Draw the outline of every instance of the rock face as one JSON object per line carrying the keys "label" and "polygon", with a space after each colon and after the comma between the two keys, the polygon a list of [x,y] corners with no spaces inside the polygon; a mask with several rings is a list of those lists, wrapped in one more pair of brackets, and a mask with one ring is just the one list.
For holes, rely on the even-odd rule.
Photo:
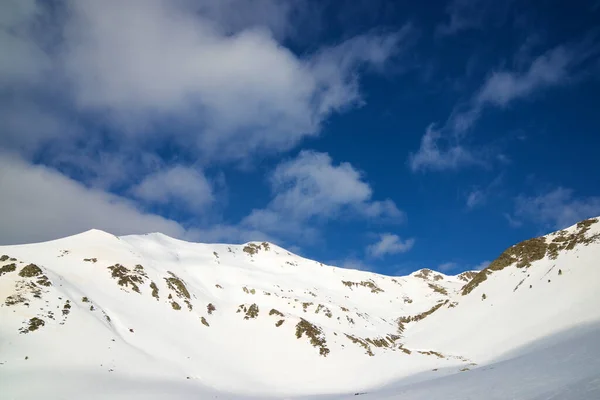
{"label": "rock face", "polygon": [[[303,394],[352,390],[376,385],[403,376],[441,370],[467,371],[529,342],[580,323],[600,319],[600,274],[595,265],[600,254],[600,224],[593,218],[566,229],[512,246],[482,271],[468,271],[452,277],[426,268],[404,277],[392,277],[333,267],[299,257],[273,244],[262,242],[233,245],[188,243],[159,234],[117,237],[95,230],[51,242],[27,245],[0,247],[0,343],[11,343],[2,348],[1,371],[25,371],[29,365],[37,371],[66,371],[77,368],[118,377],[190,379],[218,389],[248,393],[280,393]],[[357,379],[357,371],[366,366],[377,372]]]}

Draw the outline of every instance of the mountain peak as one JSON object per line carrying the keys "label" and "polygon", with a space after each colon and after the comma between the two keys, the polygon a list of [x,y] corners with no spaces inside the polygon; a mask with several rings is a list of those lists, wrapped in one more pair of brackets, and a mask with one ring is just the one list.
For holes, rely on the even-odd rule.
{"label": "mountain peak", "polygon": [[445,279],[447,276],[444,274],[427,268],[423,268],[412,273],[411,276],[427,280],[430,280],[437,281]]}

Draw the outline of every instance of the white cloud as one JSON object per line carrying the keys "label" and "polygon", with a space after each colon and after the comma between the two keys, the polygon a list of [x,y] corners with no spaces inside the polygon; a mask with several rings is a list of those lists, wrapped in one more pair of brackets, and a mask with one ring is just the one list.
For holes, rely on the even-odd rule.
{"label": "white cloud", "polygon": [[[0,45],[10,57],[0,58],[0,83],[11,91],[0,90],[0,146],[30,159],[41,149],[44,153],[44,162],[65,171],[77,171],[77,177],[94,187],[122,191],[147,203],[176,205],[196,214],[214,200],[213,189],[202,173],[176,167],[169,169],[156,149],[166,143],[184,159],[198,160],[203,165],[231,160],[247,162],[257,153],[274,153],[292,148],[304,138],[318,135],[323,122],[333,113],[363,104],[359,77],[366,71],[380,72],[401,49],[410,31],[410,25],[396,32],[368,33],[297,55],[286,46],[290,37],[300,34],[299,16],[309,21],[310,8],[302,1],[257,0],[250,3],[244,0],[130,0],[124,1],[60,0],[51,4],[32,0],[11,0],[0,3]],[[250,233],[266,235],[256,229],[258,216],[254,213],[239,225],[219,224],[214,231],[193,231],[206,238],[249,237]],[[375,218],[399,218],[402,214],[390,200],[374,201],[354,202],[359,214]],[[313,238],[317,232],[306,225],[288,223],[288,229]],[[279,221],[288,215],[277,209]]]}
{"label": "white cloud", "polygon": [[272,235],[279,237],[293,237],[296,242],[300,241],[306,243],[311,243],[318,239],[320,235],[318,229],[302,220],[294,219],[293,215],[289,215],[283,210],[261,209],[253,209],[248,216],[243,218],[239,225],[241,227],[248,230],[257,230],[267,232]]}
{"label": "white cloud", "polygon": [[447,262],[439,265],[437,268],[438,271],[446,273],[452,270],[457,267],[457,263],[453,262]]}
{"label": "white cloud", "polygon": [[[195,228],[186,234],[195,240],[213,241],[218,240],[238,241],[239,239],[250,240],[266,240],[278,242],[280,238],[289,238],[306,243],[314,242],[321,236],[317,227],[321,223],[337,217],[360,218],[382,222],[401,222],[404,218],[404,213],[400,211],[392,200],[377,201],[372,199],[372,190],[360,172],[348,163],[335,164],[328,154],[302,150],[296,158],[280,163],[270,175],[269,180],[274,197],[265,208],[255,209],[236,224],[219,224],[207,229]],[[189,208],[197,207],[200,209],[213,200],[210,184],[200,172],[188,168],[176,167],[149,176],[133,189],[133,193],[139,198],[151,203],[181,202],[188,203]],[[394,244],[412,246],[413,240]]]}
{"label": "white cloud", "polygon": [[[252,240],[266,240],[284,245],[280,238],[293,237],[295,241],[311,242],[319,238],[319,231],[307,221],[312,217],[328,219],[345,207],[366,218],[373,217],[394,219],[403,215],[391,201],[376,202],[370,200],[371,192],[370,188],[350,179],[347,183],[348,187],[362,188],[357,196],[350,188],[342,195],[333,198],[333,203],[321,204],[322,208],[312,210],[309,206],[300,214],[293,214],[294,202],[282,202],[284,208],[255,210],[239,223],[231,224],[216,222],[207,227],[197,226],[191,228],[157,215],[143,212],[130,200],[96,188],[90,188],[65,176],[52,168],[30,164],[19,157],[1,153],[0,158],[0,184],[3,194],[0,218],[3,222],[0,237],[0,244],[21,243],[49,240],[81,232],[93,228],[119,235],[158,231],[171,236],[187,240],[213,242],[244,242]],[[135,188],[136,195],[149,203],[184,202],[191,208],[201,208],[213,199],[209,186],[201,172],[181,167],[174,167],[150,176]],[[313,201],[327,202],[327,193],[321,193],[327,186],[317,185],[317,190],[311,194]],[[350,166],[341,168],[356,180],[362,179]],[[308,180],[323,178],[316,174],[298,174]],[[309,204],[310,200],[297,197],[298,204]],[[329,168],[336,169],[327,157]],[[343,181],[344,173],[336,177]],[[336,186],[334,190],[342,190],[342,186]],[[273,188],[281,188],[276,183]],[[326,178],[321,184],[329,182]]]}
{"label": "white cloud", "polygon": [[487,260],[485,261],[483,261],[477,265],[472,268],[472,270],[480,271],[488,267],[491,262]]}
{"label": "white cloud", "polygon": [[335,166],[329,154],[303,150],[296,158],[279,164],[269,179],[274,197],[265,209],[255,209],[241,224],[273,232],[303,233],[310,236],[312,230],[307,227],[307,220],[323,221],[338,217],[342,215],[355,216],[383,221],[401,221],[404,215],[391,200],[377,201],[372,200],[372,189],[364,180],[362,174],[346,161]]}
{"label": "white cloud", "polygon": [[393,254],[404,253],[410,250],[414,246],[415,240],[411,238],[409,239],[403,240],[397,235],[388,233],[380,234],[379,241],[367,247],[367,252],[370,256],[379,258],[389,254]]}
{"label": "white cloud", "polygon": [[504,213],[503,215],[504,217],[507,221],[510,227],[517,228],[522,226],[522,222],[508,213]]}
{"label": "white cloud", "polygon": [[266,241],[284,246],[285,244],[276,237],[265,233],[259,230],[244,227],[239,225],[218,224],[214,224],[207,228],[196,228],[188,230],[186,237],[187,240],[211,243],[219,242],[220,243],[243,243],[251,241]]}
{"label": "white cloud", "polygon": [[[14,176],[29,176],[19,191],[28,194],[33,183],[31,171],[45,171],[51,181],[97,205],[99,216],[77,217],[78,223],[67,218],[53,234],[73,233],[89,226],[125,234],[127,224],[140,220],[137,231],[151,230],[150,219],[165,229],[155,229],[174,236],[206,240],[267,237],[259,227],[268,224],[271,233],[294,232],[314,239],[319,233],[305,221],[342,212],[366,218],[400,220],[404,215],[391,200],[373,201],[371,188],[349,164],[323,164],[324,173],[299,164],[283,166],[273,176],[274,199],[265,210],[257,210],[238,224],[218,223],[209,229],[186,229],[172,221],[139,211],[134,202],[99,189],[118,190],[146,203],[176,205],[197,213],[214,200],[213,188],[201,171],[179,166],[167,166],[156,149],[167,142],[171,151],[181,151],[181,159],[195,159],[204,166],[214,161],[249,160],[253,154],[286,151],[299,143],[303,138],[318,135],[323,122],[330,114],[363,104],[359,77],[366,71],[380,72],[399,51],[411,30],[410,25],[396,32],[371,32],[298,55],[286,47],[288,38],[298,34],[297,17],[308,9],[303,1],[256,0],[251,3],[241,0],[159,0],[95,1],[63,0],[49,4],[32,0],[11,0],[0,4],[0,43],[12,56],[0,59],[0,82],[13,85],[12,92],[0,91],[0,118],[5,122],[0,129],[0,146],[30,158],[43,148],[45,163],[75,174],[96,190],[76,182],[48,167],[33,167],[22,160]],[[56,215],[80,214],[80,204],[72,199],[73,211],[51,203]],[[50,213],[39,221],[44,227],[54,222]],[[306,198],[286,185],[311,191]],[[112,210],[120,217],[116,221],[104,215]]]}
{"label": "white cloud", "polygon": [[453,0],[448,3],[446,9],[449,19],[447,22],[440,25],[436,28],[436,33],[443,35],[453,35],[469,29],[480,29],[504,22],[511,4],[513,0],[504,0],[499,2],[494,0]]}
{"label": "white cloud", "polygon": [[521,73],[512,71],[497,71],[491,74],[480,89],[475,99],[476,104],[489,104],[502,107],[506,106],[513,101],[531,95],[534,91],[564,83],[567,79],[570,71],[569,70],[575,60],[575,55],[563,46],[559,46],[537,57],[529,66],[527,70]]}
{"label": "white cloud", "polygon": [[41,12],[41,6],[34,0],[7,0],[0,3],[0,45],[3,55],[0,59],[0,84],[10,86],[22,84],[29,85],[40,82],[43,78],[45,73],[50,69],[51,61],[47,55],[36,42],[29,39],[33,28],[31,20],[39,16]]}
{"label": "white cloud", "polygon": [[392,222],[395,221],[402,221],[405,217],[404,212],[398,209],[395,203],[390,198],[382,201],[374,201],[357,204],[355,207],[360,215],[363,215],[367,218],[379,220],[384,220]]}
{"label": "white cloud", "polygon": [[374,268],[358,258],[351,257],[338,262],[334,261],[329,263],[329,264],[343,268],[348,269],[365,271],[372,272]]}
{"label": "white cloud", "polygon": [[467,194],[466,199],[466,207],[470,210],[483,205],[491,198],[500,191],[499,187],[500,187],[504,179],[503,175],[500,174],[490,182],[486,185],[482,187],[475,187]]}
{"label": "white cloud", "polygon": [[[213,161],[248,160],[257,153],[274,153],[292,148],[304,138],[318,135],[322,123],[329,115],[363,103],[358,74],[368,70],[379,71],[400,51],[404,40],[410,33],[410,26],[395,32],[358,35],[336,45],[317,48],[312,52],[296,55],[281,43],[297,33],[299,16],[309,21],[310,8],[302,1],[256,0],[251,3],[241,0],[207,0],[196,2],[186,0],[60,1],[52,5],[32,0],[11,0],[0,4],[0,43],[8,56],[0,59],[0,82],[14,90],[0,92],[0,117],[4,122],[0,137],[0,145],[28,156],[52,143],[48,165],[75,161],[67,154],[96,154],[102,150],[107,134],[117,145],[112,149],[136,148],[142,151],[155,151],[154,144],[165,140],[205,164]],[[73,149],[74,143],[86,143],[86,149]],[[88,165],[92,163],[80,156],[77,161]],[[72,169],[78,169],[80,164],[71,164]],[[100,175],[96,181],[108,181]]]}
{"label": "white cloud", "polygon": [[486,195],[483,191],[479,190],[473,190],[468,194],[466,204],[469,209],[475,208],[476,207],[484,203],[486,199]]}
{"label": "white cloud", "polygon": [[241,243],[253,240],[265,240],[277,243],[277,238],[258,230],[237,225],[214,224],[207,228],[187,228],[175,221],[153,214],[143,212],[132,201],[101,190],[87,187],[51,168],[39,165],[33,165],[19,157],[0,152],[0,186],[2,190],[2,207],[0,207],[0,244],[15,244],[51,240],[79,233],[91,229],[99,229],[116,235],[141,234],[152,232],[160,232],[173,237],[192,241]]}
{"label": "white cloud", "polygon": [[[422,138],[419,150],[409,155],[409,165],[413,172],[425,170],[450,170],[469,165],[488,165],[486,158],[490,156],[491,152],[474,151],[465,144],[466,135],[482,116],[486,108],[493,107],[505,108],[515,101],[527,98],[544,89],[568,83],[576,73],[578,67],[597,54],[599,50],[583,42],[569,46],[558,46],[540,55],[521,71],[502,70],[491,73],[467,104],[461,104],[455,108],[442,128],[435,129],[430,124]],[[441,143],[447,143],[446,148],[441,147]]]}
{"label": "white cloud", "polygon": [[302,151],[297,158],[278,165],[271,177],[272,190],[276,195],[273,201],[273,208],[291,213],[299,219],[306,219],[316,215],[330,215],[335,213],[345,206],[364,203],[369,200],[372,195],[372,191],[369,185],[362,180],[361,174],[348,163],[342,163],[337,166],[333,165],[333,161],[328,154],[306,151]]}
{"label": "white cloud", "polygon": [[519,196],[516,200],[515,209],[514,213],[516,217],[554,229],[561,229],[587,218],[600,216],[600,197],[588,197],[576,198],[573,194],[573,190],[560,187],[556,189],[538,196]]}
{"label": "white cloud", "polygon": [[[284,39],[288,37],[294,37],[305,32],[307,28],[303,23],[303,19],[317,18],[304,0],[289,0],[285,1],[273,0],[254,0],[250,2],[246,0],[202,0],[191,4],[196,11],[222,28],[224,33],[234,33],[255,26],[267,27],[277,39]],[[289,24],[290,18],[294,18],[294,24]],[[299,31],[300,27],[304,31]]]}
{"label": "white cloud", "polygon": [[90,189],[50,168],[32,165],[17,157],[0,153],[0,186],[2,190],[2,205],[0,209],[0,243],[5,244],[25,243],[49,240],[74,234],[93,228],[100,229],[118,235],[158,231],[174,237],[184,238],[187,232],[181,225],[174,221],[155,215],[144,213],[136,208],[133,203],[123,198],[95,189]]}
{"label": "white cloud", "polygon": [[448,3],[446,10],[449,17],[449,21],[437,27],[436,32],[443,35],[451,35],[467,29],[476,28],[480,27],[483,23],[486,0],[453,0]]}
{"label": "white cloud", "polygon": [[454,133],[462,134],[470,129],[478,120],[486,107],[498,107],[505,108],[512,102],[529,97],[542,90],[555,86],[566,84],[572,79],[575,69],[598,51],[580,44],[569,47],[564,45],[553,48],[533,59],[523,71],[513,70],[501,70],[492,72],[487,78],[472,98],[467,110],[463,111],[455,110],[449,119],[448,126]]}
{"label": "white cloud", "polygon": [[213,191],[211,185],[202,172],[190,167],[178,166],[174,166],[147,176],[144,180],[131,189],[134,196],[147,202],[152,204],[159,204],[182,205],[192,211],[199,212],[214,201]]}
{"label": "white cloud", "polygon": [[[459,264],[455,262],[447,262],[439,265],[436,270],[447,274],[450,273],[457,273],[458,270],[463,270],[464,266],[459,269]],[[487,267],[490,263],[490,261],[486,260],[474,266],[469,268],[468,270],[475,271],[479,271]]]}
{"label": "white cloud", "polygon": [[187,128],[181,135],[207,158],[241,159],[258,151],[272,152],[290,149],[304,137],[317,135],[322,121],[332,113],[361,103],[357,70],[361,65],[380,67],[397,51],[406,31],[382,35],[368,34],[352,38],[336,46],[322,48],[314,53],[299,57],[283,46],[272,33],[276,20],[289,25],[288,12],[274,2],[260,2],[272,17],[236,21],[235,16],[248,7],[243,2],[205,3],[203,7],[196,7],[189,2],[160,0],[135,0],[125,1],[108,0],[104,1],[68,1],[70,14],[65,30],[65,50],[61,60],[66,67],[65,72],[72,82],[73,95],[79,108],[109,116],[112,123],[134,135],[146,134],[157,124],[173,120]]}
{"label": "white cloud", "polygon": [[443,170],[456,169],[465,165],[482,163],[473,154],[460,144],[449,144],[444,148],[441,143],[444,139],[440,131],[435,129],[433,124],[428,127],[424,136],[422,137],[419,149],[416,153],[411,153],[409,157],[409,166],[413,172],[431,170]]}

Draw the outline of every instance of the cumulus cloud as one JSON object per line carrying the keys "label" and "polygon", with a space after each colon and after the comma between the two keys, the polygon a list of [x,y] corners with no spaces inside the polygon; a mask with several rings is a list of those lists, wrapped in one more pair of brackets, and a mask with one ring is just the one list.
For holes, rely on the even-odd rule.
{"label": "cumulus cloud", "polygon": [[403,240],[397,235],[389,233],[380,234],[379,240],[375,243],[367,247],[367,253],[373,257],[379,258],[389,254],[393,254],[404,253],[410,250],[414,246],[415,240],[411,238],[409,239]]}
{"label": "cumulus cloud", "polygon": [[174,166],[147,176],[138,184],[131,189],[134,196],[151,204],[160,204],[181,205],[187,209],[199,212],[214,201],[214,197],[211,184],[202,172],[190,167],[178,166]]}
{"label": "cumulus cloud", "polygon": [[[108,113],[111,122],[132,135],[147,134],[148,126],[158,124],[166,118],[172,118],[192,128],[200,149],[207,153],[239,157],[260,147],[267,149],[286,149],[304,136],[316,134],[318,121],[311,102],[319,84],[310,70],[301,60],[275,40],[268,29],[252,27],[227,35],[215,24],[192,12],[182,2],[158,0],[119,2],[110,0],[105,2],[79,1],[70,3],[74,17],[69,20],[66,51],[64,57],[67,74],[73,79],[75,102],[83,109]],[[230,146],[242,138],[245,145],[233,152]],[[213,153],[215,149],[228,148],[227,153]]]}
{"label": "cumulus cloud", "polygon": [[[369,32],[295,54],[288,46],[312,22],[311,8],[302,0],[199,0],[129,0],[125,1],[59,0],[51,3],[32,0],[10,0],[0,3],[0,44],[6,57],[0,58],[0,146],[27,159],[45,163],[49,175],[102,204],[101,209],[138,213],[147,221],[151,216],[139,212],[135,203],[109,192],[121,193],[148,205],[169,205],[197,214],[215,202],[214,186],[201,171],[230,162],[250,163],[255,155],[275,154],[293,148],[305,138],[319,135],[323,123],[330,115],[364,104],[359,78],[366,72],[382,72],[392,59],[400,54],[412,30],[409,25],[395,32]],[[399,218],[402,214],[391,200],[372,201],[370,187],[358,199],[337,199],[320,211],[311,212],[307,202],[273,183],[274,190],[282,190],[262,213],[258,210],[239,223],[219,223],[208,229],[165,228],[164,232],[201,240],[238,240],[271,237],[256,227],[272,220],[270,232],[277,233],[275,220],[292,219],[286,229],[312,238],[318,234],[303,221],[331,211],[354,207],[355,213],[371,218]],[[55,232],[70,232],[91,224],[89,217],[86,223]],[[295,199],[305,206],[297,212],[291,208]],[[35,167],[23,162],[23,174]],[[314,202],[321,199],[316,191],[312,193]],[[198,170],[184,166],[198,163]],[[70,180],[69,174],[86,185]],[[112,225],[102,225],[122,233]]]}
{"label": "cumulus cloud", "polygon": [[[31,160],[35,159],[99,189],[121,193],[146,204],[174,206],[196,215],[215,202],[214,189],[201,170],[228,162],[252,163],[253,156],[283,152],[320,133],[322,123],[332,114],[364,104],[359,79],[364,72],[379,72],[400,53],[412,29],[408,26],[395,32],[368,32],[298,54],[287,46],[312,21],[311,10],[303,0],[200,0],[130,0],[124,1],[60,0],[52,3],[32,0],[11,0],[0,3],[0,44],[6,57],[0,58],[0,146]],[[254,213],[240,223],[218,225],[186,237],[233,240],[267,236],[255,227],[291,213],[294,219],[310,218],[310,213],[298,218],[286,204],[294,194],[287,193],[288,199],[277,197],[278,206]],[[375,218],[402,215],[392,201],[351,201],[360,214]],[[288,229],[315,238],[315,230],[299,222],[287,224]],[[186,162],[200,164],[198,171],[178,164]],[[178,155],[175,160],[164,157],[166,148]]]}
{"label": "cumulus cloud", "polygon": [[241,243],[253,240],[263,240],[282,243],[277,238],[258,230],[234,224],[215,223],[208,227],[190,227],[155,214],[145,212],[129,199],[95,188],[88,187],[47,166],[31,164],[19,156],[0,152],[0,186],[2,190],[2,207],[0,207],[0,245],[26,243],[51,240],[79,233],[91,229],[99,229],[116,235],[141,234],[152,232],[160,232],[176,238],[193,241]]}
{"label": "cumulus cloud", "polygon": [[[319,237],[318,222],[324,222],[344,213],[351,217],[396,222],[403,219],[403,214],[391,200],[378,201],[372,200],[372,191],[359,172],[346,162],[336,166],[326,153],[302,152],[297,158],[280,164],[273,173],[270,180],[274,196],[266,209],[256,209],[237,223],[214,222],[209,225],[199,224],[190,227],[157,215],[144,212],[136,203],[123,197],[114,195],[98,187],[92,188],[69,178],[55,169],[41,165],[33,165],[16,156],[1,155],[0,185],[6,190],[0,217],[7,222],[2,226],[11,228],[0,232],[0,243],[12,243],[54,239],[93,228],[104,230],[117,235],[158,231],[174,237],[195,241],[207,241],[244,242],[252,240],[265,240],[282,244],[284,238],[310,243]],[[199,213],[214,201],[212,185],[201,172],[190,167],[176,166],[156,171],[131,189],[132,195],[147,204],[168,205],[194,210]]]}
{"label": "cumulus cloud", "polygon": [[[309,24],[311,20],[319,17],[307,5],[306,0],[289,0],[285,1],[259,0],[248,1],[244,0],[204,0],[193,2],[188,2],[193,9],[220,27],[224,33],[234,33],[249,27],[259,26],[267,27],[277,39],[294,38],[312,28]],[[294,18],[294,24],[289,24],[290,18]]]}
{"label": "cumulus cloud", "polygon": [[[200,225],[188,226],[161,216],[145,212],[133,201],[97,188],[88,187],[47,166],[31,164],[18,156],[0,153],[0,184],[4,194],[0,215],[4,229],[0,229],[0,244],[11,244],[54,239],[95,228],[119,235],[159,231],[173,237],[195,241],[245,242],[252,240],[265,240],[282,244],[282,238],[311,242],[319,236],[319,230],[309,221],[326,220],[344,211],[357,217],[396,221],[404,216],[391,200],[378,202],[371,199],[372,191],[356,170],[346,163],[335,166],[327,154],[307,152],[281,165],[271,177],[275,196],[267,208],[255,210],[240,221],[234,224],[218,222],[205,226]],[[154,173],[133,188],[134,195],[149,204],[182,204],[189,208],[202,208],[214,200],[210,184],[201,172],[190,168],[178,166]],[[306,157],[320,159],[314,169],[308,168],[310,162]],[[411,245],[410,240],[402,243],[407,246]]]}
{"label": "cumulus cloud", "polygon": [[341,216],[354,216],[382,221],[398,222],[405,216],[390,199],[379,201],[372,199],[373,191],[360,172],[350,164],[345,162],[335,165],[329,154],[310,151],[301,151],[297,157],[279,164],[269,178],[274,197],[265,209],[255,209],[242,223],[268,231],[286,231],[296,232],[305,231],[307,221],[324,221]]}
{"label": "cumulus cloud", "polygon": [[520,196],[516,199],[514,216],[511,219],[515,218],[532,222],[547,228],[558,229],[562,229],[571,225],[579,221],[587,218],[600,216],[600,197],[575,197],[573,190],[561,187],[559,187],[551,191],[537,196]]}
{"label": "cumulus cloud", "polygon": [[52,6],[31,0],[13,1],[2,4],[3,18],[0,27],[0,40],[12,55],[0,61],[0,82],[11,82],[34,97],[58,99],[63,107],[82,118],[90,118],[119,131],[118,140],[134,140],[151,135],[168,138],[187,151],[201,155],[206,159],[233,160],[244,159],[258,152],[276,152],[289,149],[306,137],[318,135],[322,121],[332,113],[362,104],[358,69],[380,70],[392,56],[398,53],[410,29],[382,34],[366,33],[301,56],[295,54],[282,44],[292,26],[289,19],[301,15],[302,1],[285,2],[262,0],[249,4],[239,0],[190,2],[186,0],[60,1]]}
{"label": "cumulus cloud", "polygon": [[0,153],[0,186],[2,190],[2,207],[0,207],[0,244],[27,243],[37,241],[44,241],[79,233],[93,228],[100,229],[118,235],[153,232],[158,231],[174,237],[183,238],[187,235],[186,230],[177,222],[155,215],[142,212],[130,200],[95,189],[91,189],[61,174],[55,170],[41,165],[31,165],[19,157]]}
{"label": "cumulus cloud", "polygon": [[363,203],[371,198],[372,191],[369,185],[363,181],[360,172],[353,168],[351,164],[345,162],[335,166],[329,154],[307,151],[302,151],[296,158],[278,165],[271,177],[270,183],[276,196],[273,201],[273,208],[286,210],[295,214],[298,218],[303,219],[309,218],[315,215],[325,215],[334,213],[344,206]]}

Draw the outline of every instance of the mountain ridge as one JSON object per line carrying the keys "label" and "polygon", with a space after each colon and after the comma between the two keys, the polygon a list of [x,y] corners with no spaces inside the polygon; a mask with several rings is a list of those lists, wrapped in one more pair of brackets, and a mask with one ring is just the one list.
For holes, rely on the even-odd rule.
{"label": "mountain ridge", "polygon": [[[269,242],[248,242],[240,245],[189,243],[157,233],[118,237],[95,229],[50,242],[1,247],[0,282],[2,325],[0,329],[0,368],[11,370],[80,368],[94,376],[108,374],[145,378],[156,377],[198,385],[203,390],[260,395],[298,395],[366,390],[410,375],[441,376],[479,367],[535,339],[583,323],[600,320],[597,272],[592,266],[599,249],[600,228],[597,219],[591,219],[543,237],[546,247],[542,257],[531,257],[519,268],[522,256],[499,269],[496,261],[480,272],[468,271],[452,276],[425,268],[404,276],[392,277],[363,271],[343,269],[306,259]],[[553,310],[541,307],[557,296],[565,300]],[[376,369],[377,373],[365,377],[364,369]],[[505,332],[502,323],[514,324]]]}

